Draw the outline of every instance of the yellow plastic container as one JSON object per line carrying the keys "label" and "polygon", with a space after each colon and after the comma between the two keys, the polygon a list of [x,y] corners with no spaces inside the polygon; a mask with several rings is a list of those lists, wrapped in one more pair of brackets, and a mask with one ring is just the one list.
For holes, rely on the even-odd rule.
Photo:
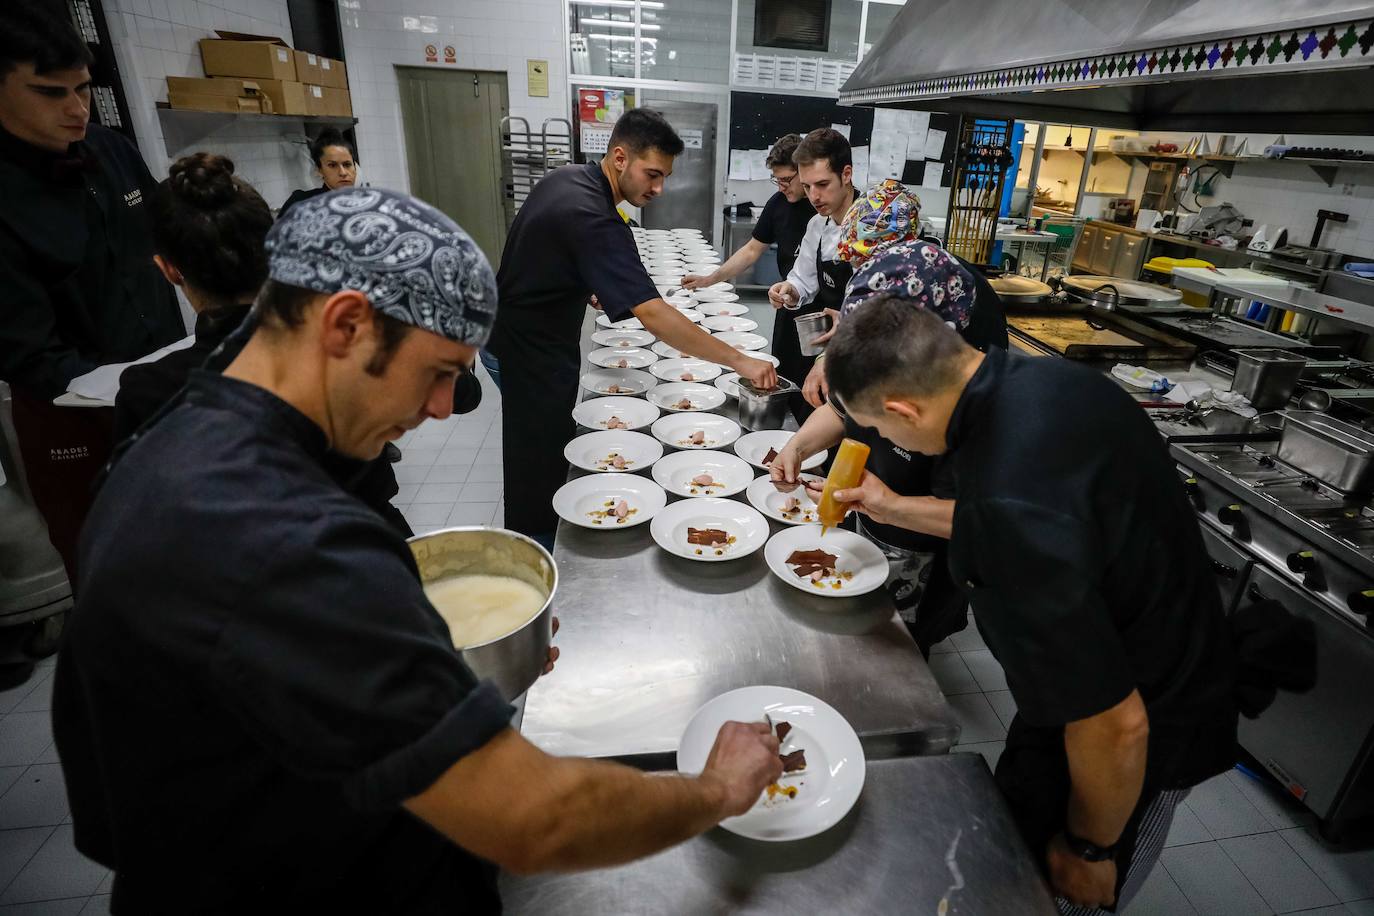
{"label": "yellow plastic container", "polygon": [[846,513],[846,506],[834,499],[834,491],[852,488],[859,485],[871,447],[858,441],[846,438],[841,443],[824,486],[822,496],[817,509],[818,518],[821,523],[823,535],[828,528],[840,524]]}

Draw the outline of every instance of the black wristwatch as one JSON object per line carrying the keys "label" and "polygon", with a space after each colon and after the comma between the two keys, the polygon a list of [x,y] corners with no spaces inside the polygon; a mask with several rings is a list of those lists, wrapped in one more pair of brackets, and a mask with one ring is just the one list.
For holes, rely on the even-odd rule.
{"label": "black wristwatch", "polygon": [[1077,836],[1066,829],[1063,832],[1066,844],[1071,852],[1076,856],[1086,861],[1096,863],[1114,859],[1117,849],[1117,843],[1109,846],[1100,846],[1089,840]]}

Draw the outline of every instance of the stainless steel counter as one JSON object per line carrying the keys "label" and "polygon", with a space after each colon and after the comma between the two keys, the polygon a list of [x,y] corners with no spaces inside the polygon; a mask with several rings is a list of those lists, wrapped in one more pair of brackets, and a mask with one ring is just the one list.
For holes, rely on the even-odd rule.
{"label": "stainless steel counter", "polygon": [[502,878],[502,892],[508,914],[620,914],[698,916],[721,914],[845,914],[851,916],[901,913],[937,914],[947,898],[947,912],[996,916],[1049,916],[1057,912],[1046,886],[1013,825],[1008,811],[980,755],[955,755],[868,762],[863,796],[838,826],[811,840],[776,844],[747,840],[719,829],[658,855],[624,867],[581,874]]}

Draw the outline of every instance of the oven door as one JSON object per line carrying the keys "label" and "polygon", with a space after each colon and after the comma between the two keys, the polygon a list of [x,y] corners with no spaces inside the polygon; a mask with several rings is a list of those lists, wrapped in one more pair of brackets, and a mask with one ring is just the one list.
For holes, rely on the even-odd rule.
{"label": "oven door", "polygon": [[1239,743],[1322,820],[1327,833],[1339,833],[1340,824],[1374,813],[1357,807],[1369,808],[1368,793],[1359,788],[1374,776],[1368,765],[1374,722],[1374,692],[1369,689],[1370,672],[1374,672],[1374,636],[1348,619],[1339,616],[1298,586],[1284,580],[1261,563],[1254,566],[1239,604],[1275,599],[1291,613],[1314,623],[1317,646],[1317,684],[1304,695],[1280,690],[1274,703],[1255,720],[1240,718]]}
{"label": "oven door", "polygon": [[1254,559],[1237,544],[1205,524],[1200,524],[1203,539],[1221,599],[1223,611],[1228,615],[1234,610]]}

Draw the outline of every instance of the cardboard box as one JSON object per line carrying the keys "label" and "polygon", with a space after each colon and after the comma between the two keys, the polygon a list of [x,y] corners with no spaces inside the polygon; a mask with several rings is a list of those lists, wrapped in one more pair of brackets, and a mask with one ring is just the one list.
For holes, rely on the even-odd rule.
{"label": "cardboard box", "polygon": [[263,79],[256,81],[263,95],[270,100],[275,114],[290,115],[312,115],[307,94],[307,87],[302,83],[294,81],[270,80]]}
{"label": "cardboard box", "polygon": [[323,116],[327,114],[325,97],[323,87],[310,85],[305,87],[306,93],[306,101],[309,115],[316,116]]}
{"label": "cardboard box", "polygon": [[275,107],[258,82],[234,78],[193,78],[168,76],[167,80],[169,101],[172,108],[208,111],[219,111],[249,113],[273,113]]}
{"label": "cardboard box", "polygon": [[270,101],[263,98],[253,98],[217,95],[206,95],[171,92],[169,96],[169,104],[173,109],[249,114],[272,113],[264,109],[264,104],[270,108]]}
{"label": "cardboard box", "polygon": [[296,75],[295,79],[299,82],[311,85],[325,85],[322,78],[321,57],[312,52],[308,52],[297,49],[293,51],[296,70]]}
{"label": "cardboard box", "polygon": [[346,66],[343,61],[333,59],[321,56],[319,57],[320,75],[319,84],[326,88],[348,89],[348,80]]}
{"label": "cardboard box", "polygon": [[297,81],[295,52],[280,38],[217,30],[218,39],[201,39],[200,46],[206,76],[226,76]]}
{"label": "cardboard box", "polygon": [[324,104],[324,114],[337,117],[352,117],[353,111],[351,104],[351,96],[349,90],[330,87],[322,87]]}

